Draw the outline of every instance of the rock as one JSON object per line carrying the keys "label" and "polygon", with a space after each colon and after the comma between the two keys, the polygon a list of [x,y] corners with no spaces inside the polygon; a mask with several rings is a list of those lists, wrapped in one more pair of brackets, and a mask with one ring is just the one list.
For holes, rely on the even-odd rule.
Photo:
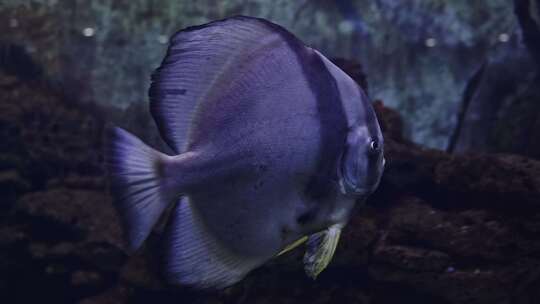
{"label": "rock", "polygon": [[[0,232],[0,237],[3,231],[8,237],[3,237],[4,246],[0,241],[0,247],[7,246],[11,249],[0,255],[0,260],[11,261],[5,266],[0,265],[0,269],[12,274],[6,288],[12,290],[7,294],[24,302],[29,301],[35,302],[40,299],[50,299],[60,303],[73,302],[81,298],[96,294],[110,288],[126,260],[126,256],[122,249],[121,233],[115,213],[111,205],[110,197],[102,191],[73,189],[59,187],[51,190],[31,193],[23,196],[17,203],[13,222]],[[20,290],[25,290],[26,283],[40,287],[33,289],[33,293],[21,294]]]}
{"label": "rock", "polygon": [[99,272],[91,271],[78,270],[71,274],[71,280],[70,285],[77,290],[78,293],[82,295],[87,294],[94,294],[98,291],[104,289],[108,283]]}
{"label": "rock", "polygon": [[[2,99],[0,106],[0,134],[4,140],[0,144],[0,150],[3,154],[0,158],[0,167],[12,167],[16,166],[22,175],[29,180],[34,188],[42,188],[44,182],[50,178],[62,178],[70,174],[81,174],[87,176],[91,175],[96,176],[102,174],[101,161],[101,145],[103,125],[95,109],[90,106],[77,105],[67,100],[50,85],[42,82],[30,81],[32,82],[21,82],[10,88],[0,87],[0,92]],[[0,69],[0,77],[3,75]]]}
{"label": "rock", "polygon": [[[514,155],[466,155],[468,156],[452,157],[438,163],[434,170],[435,183],[447,193],[453,193],[449,196],[455,201],[448,203],[474,205],[479,207],[489,203],[491,208],[504,208],[512,212],[534,209],[537,213],[540,209],[540,161]],[[513,177],[508,179],[509,175]]]}
{"label": "rock", "polygon": [[0,203],[0,214],[4,213],[10,210],[13,205],[18,198],[22,193],[27,192],[31,188],[31,184],[21,176],[19,172],[15,170],[7,170],[3,171],[0,171],[0,197],[2,197],[2,201]]}
{"label": "rock", "polygon": [[[0,67],[10,75],[16,75],[16,77],[11,77],[12,81],[8,81],[4,80],[0,82],[8,86],[19,79],[26,81],[34,81],[41,78],[43,75],[43,68],[37,64],[23,46],[2,42],[0,45]],[[1,15],[4,12],[0,12]]]}
{"label": "rock", "polygon": [[0,154],[0,170],[5,170],[14,169],[18,171],[23,170],[25,165],[25,160],[20,156],[22,155],[16,155],[7,153],[5,154]]}
{"label": "rock", "polygon": [[469,152],[508,153],[518,154],[540,159],[540,145],[538,140],[540,133],[540,58],[540,2],[536,0],[514,0],[514,10],[520,25],[524,44],[517,49],[509,45],[492,49],[486,62],[480,66],[467,83],[463,97],[457,125],[448,147],[448,151],[460,153]]}
{"label": "rock", "polygon": [[[440,298],[437,302],[460,303],[510,303],[520,289],[530,290],[539,283],[537,263],[540,261],[528,258],[540,249],[540,241],[523,233],[523,222],[531,224],[538,220],[538,210],[534,211],[535,216],[511,215],[490,205],[478,204],[484,208],[479,209],[461,204],[445,205],[442,210],[439,205],[411,196],[404,196],[395,200],[391,206],[376,210],[375,215],[377,225],[383,232],[374,247],[367,266],[372,280],[404,286],[420,293]],[[521,303],[535,303],[525,301]]]}
{"label": "rock", "polygon": [[540,1],[536,0],[514,0],[514,10],[521,27],[525,44],[528,48],[530,52],[535,58],[540,69]]}
{"label": "rock", "polygon": [[[514,100],[523,94],[523,88],[529,85],[534,87],[537,70],[532,58],[524,47],[520,48],[518,52],[509,46],[502,46],[495,49],[490,53],[486,62],[480,66],[476,72],[471,76],[463,93],[461,115],[457,124],[458,129],[453,136],[449,151],[458,153],[471,152],[513,152],[511,151],[502,151],[497,148],[499,139],[495,131],[500,127],[507,127],[503,124],[499,124],[500,120],[505,120],[508,109],[514,102]],[[534,100],[526,99],[527,104],[534,108]],[[528,135],[520,130],[520,137]],[[523,112],[519,114],[527,116],[532,112],[527,113]]]}
{"label": "rock", "polygon": [[399,113],[396,111],[389,108],[384,105],[383,101],[377,99],[373,104],[374,109],[376,113],[381,129],[385,136],[385,138],[390,138],[395,141],[400,142],[404,142],[403,131],[404,130],[403,121]]}
{"label": "rock", "polygon": [[439,272],[450,268],[449,264],[450,260],[449,256],[442,252],[434,250],[429,250],[418,248],[403,246],[385,246],[377,247],[374,252],[375,259],[375,263],[387,264],[405,271],[432,272]]}
{"label": "rock", "polygon": [[491,135],[493,147],[491,151],[519,154],[533,158],[540,159],[540,142],[537,140],[540,136],[540,74],[537,74],[536,79],[527,83],[522,84],[523,88],[508,98],[502,108]]}
{"label": "rock", "polygon": [[152,258],[147,250],[131,256],[120,272],[120,278],[127,284],[150,290],[163,290],[166,286],[154,269],[160,269],[157,259],[152,259]]}
{"label": "rock", "polygon": [[128,299],[128,290],[124,285],[119,287],[113,288],[102,293],[85,298],[78,302],[80,304],[112,304],[127,303]]}
{"label": "rock", "polygon": [[29,228],[36,239],[53,242],[58,242],[62,240],[71,241],[78,241],[83,240],[97,242],[106,242],[121,247],[121,231],[118,223],[118,219],[112,206],[111,198],[102,192],[83,190],[70,190],[61,188],[43,192],[36,192],[23,196],[17,205],[17,213],[21,216],[29,218]]}
{"label": "rock", "polygon": [[47,184],[47,188],[57,188],[62,187],[79,189],[103,191],[106,187],[106,179],[102,176],[96,177],[92,176],[71,175],[63,178],[55,178],[50,180]]}

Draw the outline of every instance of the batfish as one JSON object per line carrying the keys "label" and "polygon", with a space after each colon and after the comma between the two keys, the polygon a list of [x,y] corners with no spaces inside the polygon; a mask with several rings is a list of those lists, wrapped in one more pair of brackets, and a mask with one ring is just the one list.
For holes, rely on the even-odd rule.
{"label": "batfish", "polygon": [[129,250],[138,250],[166,209],[171,211],[163,235],[163,273],[171,283],[200,288],[224,288],[241,280],[251,271],[276,256],[297,246],[307,240],[307,250],[304,258],[306,274],[314,278],[328,265],[336,248],[341,230],[346,224],[355,205],[368,197],[378,185],[384,168],[383,137],[369,98],[353,80],[318,51],[306,45],[282,27],[263,19],[239,16],[183,29],[172,37],[165,58],[153,74],[149,92],[150,110],[162,137],[174,152],[172,156],[157,151],[123,129],[112,127],[106,149],[106,162],[116,206],[123,224]]}

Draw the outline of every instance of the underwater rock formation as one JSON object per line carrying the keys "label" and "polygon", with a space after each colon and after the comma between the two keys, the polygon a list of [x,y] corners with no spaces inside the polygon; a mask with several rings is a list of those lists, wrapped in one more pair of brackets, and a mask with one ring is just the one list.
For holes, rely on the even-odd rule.
{"label": "underwater rock formation", "polygon": [[540,158],[540,101],[540,42],[540,0],[514,0],[515,12],[521,27],[523,42],[519,42],[518,47],[501,46],[492,51],[485,63],[479,67],[469,81],[464,92],[456,130],[450,140],[448,150],[452,152],[460,153],[469,151],[514,153],[536,158]]}
{"label": "underwater rock formation", "polygon": [[540,67],[540,0],[514,0],[514,10],[522,30],[524,42],[533,56],[537,63],[538,67]]}
{"label": "underwater rock formation", "polygon": [[[302,249],[295,250],[256,270],[240,283],[221,292],[203,294],[164,285],[156,271],[159,261],[144,250],[130,257],[124,250],[120,229],[102,173],[100,152],[104,117],[128,115],[120,113],[103,115],[112,112],[75,104],[44,81],[30,80],[0,71],[0,123],[2,135],[0,158],[0,192],[3,198],[0,213],[0,293],[11,302],[34,302],[46,299],[58,303],[311,303],[521,303],[536,303],[540,293],[540,162],[523,156],[495,154],[475,154],[451,155],[440,151],[422,148],[403,138],[401,117],[379,101],[374,104],[384,132],[387,168],[379,189],[355,215],[344,231],[334,259],[327,270],[314,282],[303,274]],[[160,233],[158,228],[145,246],[156,246]],[[138,116],[141,110],[133,109],[129,116]],[[142,113],[133,124],[146,119]]]}
{"label": "underwater rock formation", "polygon": [[489,60],[480,67],[470,80],[464,92],[458,126],[450,140],[448,151],[459,153],[470,151],[483,152],[503,152],[520,154],[536,158],[540,158],[540,148],[538,144],[540,113],[540,77],[534,59],[524,47],[518,52],[502,48],[490,56]]}

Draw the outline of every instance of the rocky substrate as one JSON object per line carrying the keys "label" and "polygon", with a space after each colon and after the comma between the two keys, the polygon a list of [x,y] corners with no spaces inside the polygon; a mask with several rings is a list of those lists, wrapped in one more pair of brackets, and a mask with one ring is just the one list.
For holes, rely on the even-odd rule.
{"label": "rocky substrate", "polygon": [[3,303],[32,303],[43,300],[56,303],[324,303],[537,303],[540,291],[540,162],[516,155],[476,154],[452,155],[419,147],[403,139],[400,117],[378,101],[375,105],[384,130],[387,168],[380,187],[345,229],[333,262],[315,282],[303,274],[302,250],[296,250],[274,260],[252,273],[241,283],[217,293],[200,293],[164,285],[157,274],[153,250],[159,233],[154,234],[140,252],[130,257],[124,250],[117,218],[111,203],[101,165],[101,143],[104,112],[89,106],[76,105],[40,80],[23,81],[15,76],[0,73],[0,131],[2,135],[0,159],[0,293]]}

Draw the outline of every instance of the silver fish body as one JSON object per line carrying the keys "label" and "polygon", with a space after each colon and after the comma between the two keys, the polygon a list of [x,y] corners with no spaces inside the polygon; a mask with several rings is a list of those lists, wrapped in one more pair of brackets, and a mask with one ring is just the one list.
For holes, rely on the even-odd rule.
{"label": "silver fish body", "polygon": [[[151,110],[162,136],[177,154],[170,156],[153,150],[125,131],[118,129],[112,130],[107,152],[107,163],[118,208],[123,221],[130,249],[135,250],[142,244],[165,209],[171,204],[175,204],[164,238],[164,271],[170,282],[202,288],[222,288],[241,280],[247,273],[275,256],[296,240],[333,227],[341,227],[345,225],[358,198],[366,198],[377,187],[383,169],[382,134],[368,99],[354,81],[317,51],[304,45],[285,29],[262,19],[246,17],[235,17],[180,31],[174,36],[161,66],[155,72],[150,90]],[[323,251],[334,253],[336,240],[316,243],[333,244],[333,249]]]}

